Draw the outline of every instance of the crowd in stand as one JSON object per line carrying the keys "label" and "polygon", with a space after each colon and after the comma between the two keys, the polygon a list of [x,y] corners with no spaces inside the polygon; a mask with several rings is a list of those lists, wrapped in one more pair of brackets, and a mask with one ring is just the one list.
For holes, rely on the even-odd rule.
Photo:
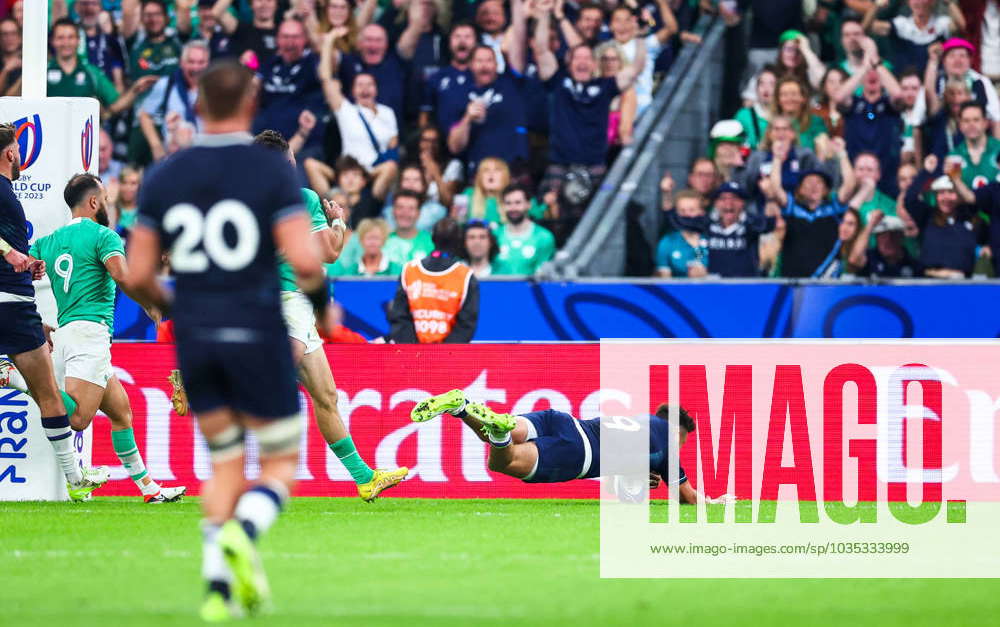
{"label": "crowd in stand", "polygon": [[833,278],[840,277],[965,279],[973,276],[992,277],[1000,272],[1000,107],[1000,2],[993,0],[744,0],[702,4],[704,9],[716,11],[746,48],[747,66],[740,93],[742,104],[730,119],[719,120],[711,130],[708,154],[692,163],[683,190],[667,172],[660,183],[662,218],[655,258],[656,274],[665,277],[756,277]]}
{"label": "crowd in stand", "polygon": [[[651,100],[654,86],[683,42],[699,40],[690,30],[702,9],[688,0],[578,2],[571,0],[96,0],[50,0],[48,96],[92,96],[101,102],[100,172],[113,196],[116,226],[126,234],[135,216],[137,192],[145,170],[195,141],[200,128],[196,84],[200,72],[215,59],[231,57],[255,70],[261,80],[255,130],[274,129],[289,139],[304,185],[347,208],[350,235],[340,259],[328,269],[335,276],[396,276],[406,262],[431,252],[431,227],[446,215],[465,226],[466,258],[478,276],[532,275],[570,234],[617,151],[633,141],[633,127]],[[0,0],[0,88],[8,95],[19,95],[21,28],[24,0]]]}

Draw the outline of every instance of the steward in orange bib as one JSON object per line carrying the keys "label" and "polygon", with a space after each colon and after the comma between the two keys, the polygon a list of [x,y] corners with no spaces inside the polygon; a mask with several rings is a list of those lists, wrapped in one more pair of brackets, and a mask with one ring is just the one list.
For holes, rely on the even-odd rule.
{"label": "steward in orange bib", "polygon": [[388,312],[390,326],[390,340],[396,343],[469,343],[477,327],[479,307],[479,285],[469,266],[456,258],[462,246],[463,229],[452,218],[442,218],[434,227],[432,237],[435,249],[429,256],[408,262],[401,273],[401,284]]}

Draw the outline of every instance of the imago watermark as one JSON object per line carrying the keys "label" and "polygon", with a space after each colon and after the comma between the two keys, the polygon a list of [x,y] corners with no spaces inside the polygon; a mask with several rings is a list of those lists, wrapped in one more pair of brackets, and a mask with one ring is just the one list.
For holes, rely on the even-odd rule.
{"label": "imago watermark", "polygon": [[601,346],[601,574],[605,577],[996,577],[1000,548],[992,538],[1000,527],[1000,459],[997,444],[1000,403],[1000,341],[766,341],[604,341]]}

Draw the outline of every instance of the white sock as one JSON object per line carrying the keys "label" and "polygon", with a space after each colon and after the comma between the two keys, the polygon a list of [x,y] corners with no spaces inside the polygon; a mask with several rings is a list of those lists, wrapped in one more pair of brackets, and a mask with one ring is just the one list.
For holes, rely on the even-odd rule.
{"label": "white sock", "polygon": [[15,368],[11,368],[8,374],[9,379],[8,383],[8,387],[12,388],[24,393],[28,393],[29,389],[26,381],[21,373]]}
{"label": "white sock", "polygon": [[202,519],[203,553],[202,576],[209,584],[210,589],[219,590],[228,600],[229,594],[229,586],[232,576],[224,560],[223,553],[217,541],[218,536],[221,526]]}
{"label": "white sock", "polygon": [[254,486],[242,495],[237,504],[234,517],[241,523],[251,539],[255,540],[269,529],[276,519],[288,497],[288,491],[283,483],[271,481]]}
{"label": "white sock", "polygon": [[72,484],[79,484],[82,480],[82,476],[73,446],[73,433],[69,426],[68,416],[64,416],[42,418],[41,421],[46,435],[54,451],[57,460],[68,482]]}

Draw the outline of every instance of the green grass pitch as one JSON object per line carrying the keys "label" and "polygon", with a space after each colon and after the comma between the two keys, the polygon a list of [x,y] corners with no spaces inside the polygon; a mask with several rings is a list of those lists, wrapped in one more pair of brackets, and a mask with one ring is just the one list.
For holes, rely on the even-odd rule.
{"label": "green grass pitch", "polygon": [[[297,498],[264,540],[261,547],[275,597],[275,613],[253,625],[436,625],[555,625],[564,626],[655,625],[768,625],[849,626],[996,625],[1000,602],[996,580],[601,580],[598,576],[598,502],[566,501],[385,499],[371,506],[354,499]],[[201,594],[199,514],[196,498],[177,505],[145,506],[138,499],[96,498],[88,503],[0,503],[0,625],[85,625],[123,627],[200,624],[196,613]]]}

